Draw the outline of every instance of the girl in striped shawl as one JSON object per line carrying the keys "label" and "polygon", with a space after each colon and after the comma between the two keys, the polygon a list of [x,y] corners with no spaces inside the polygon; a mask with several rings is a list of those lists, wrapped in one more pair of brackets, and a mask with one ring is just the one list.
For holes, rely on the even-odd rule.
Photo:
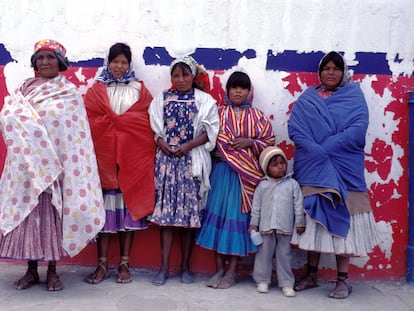
{"label": "girl in striped shawl", "polygon": [[[254,107],[248,99],[251,88],[251,82],[249,76],[242,72],[233,72],[226,83],[227,96],[226,103],[219,108],[220,126],[215,150],[213,154],[213,170],[210,178],[211,188],[208,196],[205,219],[197,239],[197,245],[216,251],[216,272],[208,281],[207,286],[222,289],[231,287],[236,283],[237,267],[239,258],[255,252],[256,248],[251,241],[247,232],[250,219],[250,212],[254,189],[263,176],[258,159],[262,150],[275,144],[275,138],[270,121],[260,110]],[[229,256],[229,268],[225,269],[226,256]]]}

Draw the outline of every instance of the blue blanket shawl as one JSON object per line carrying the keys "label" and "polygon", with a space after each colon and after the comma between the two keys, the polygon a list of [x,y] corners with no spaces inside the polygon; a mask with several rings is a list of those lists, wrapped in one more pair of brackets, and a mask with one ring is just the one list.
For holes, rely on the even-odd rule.
{"label": "blue blanket shawl", "polygon": [[310,186],[336,189],[340,194],[342,198],[326,200],[327,197],[315,198],[305,198],[305,209],[312,218],[325,226],[333,234],[345,237],[349,229],[349,213],[345,203],[347,196],[347,191],[366,191],[366,184],[364,176],[364,153],[365,139],[368,123],[368,110],[364,96],[358,83],[350,83],[340,88],[328,98],[324,99],[318,93],[316,87],[310,87],[303,93],[295,103],[289,120],[288,127],[289,136],[295,144],[295,156],[294,167],[295,177],[301,186]]}

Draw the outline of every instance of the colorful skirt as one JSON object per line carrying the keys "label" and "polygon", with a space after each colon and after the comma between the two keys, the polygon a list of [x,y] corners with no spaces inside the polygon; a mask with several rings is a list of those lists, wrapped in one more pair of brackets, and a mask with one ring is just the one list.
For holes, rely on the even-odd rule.
{"label": "colorful skirt", "polygon": [[149,222],[144,218],[137,220],[133,220],[124,202],[122,192],[118,189],[110,189],[112,190],[103,189],[104,201],[106,216],[105,224],[101,232],[104,233],[115,233],[119,231],[126,231],[141,230],[145,229],[149,227]]}
{"label": "colorful skirt", "polygon": [[211,189],[209,193],[203,224],[197,236],[196,243],[201,247],[213,250],[221,254],[240,256],[246,256],[257,251],[256,247],[252,242],[248,233],[248,229],[250,221],[250,214],[245,214],[241,212],[242,195],[241,190],[241,186],[238,174],[225,162],[218,162],[213,165],[213,170],[211,174]]}
{"label": "colorful skirt", "polygon": [[62,245],[62,227],[60,217],[56,209],[51,202],[51,194],[43,192],[39,197],[39,203],[25,219],[14,229],[5,236],[0,236],[0,257],[22,260],[34,260],[57,261],[62,257],[68,256]]}
{"label": "colorful skirt", "polygon": [[167,155],[158,150],[156,157],[155,170],[155,206],[153,214],[149,218],[150,221],[161,226],[171,226],[189,228],[199,228],[201,225],[201,202],[198,194],[200,187],[200,181],[193,178],[192,171],[192,164],[191,157],[189,153],[181,157],[177,157],[172,155]]}

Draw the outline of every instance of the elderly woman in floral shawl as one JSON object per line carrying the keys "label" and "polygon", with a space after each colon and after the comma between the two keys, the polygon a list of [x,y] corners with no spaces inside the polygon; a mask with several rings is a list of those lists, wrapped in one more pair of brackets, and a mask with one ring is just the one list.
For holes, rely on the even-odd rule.
{"label": "elderly woman in floral shawl", "polygon": [[37,266],[39,260],[48,261],[46,284],[49,291],[57,291],[63,288],[56,271],[56,262],[63,256],[75,256],[93,239],[103,226],[105,221],[101,188],[89,125],[82,99],[75,86],[58,73],[67,69],[69,62],[65,56],[67,50],[55,40],[41,40],[35,44],[34,51],[31,61],[37,77],[25,80],[6,100],[0,115],[2,133],[7,146],[7,156],[0,182],[0,257],[28,260],[28,268],[26,274],[14,284],[16,289],[24,289],[39,282]]}

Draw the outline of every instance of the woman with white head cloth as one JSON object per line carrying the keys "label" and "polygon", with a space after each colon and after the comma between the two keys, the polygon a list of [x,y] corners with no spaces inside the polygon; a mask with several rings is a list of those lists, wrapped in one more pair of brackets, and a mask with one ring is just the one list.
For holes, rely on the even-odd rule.
{"label": "woman with white head cloth", "polygon": [[210,187],[209,176],[211,169],[210,151],[214,149],[218,132],[219,120],[217,111],[216,102],[209,94],[200,89],[199,81],[205,81],[208,77],[206,73],[191,56],[174,59],[170,66],[170,70],[172,86],[155,97],[149,108],[151,126],[155,134],[157,149],[155,167],[155,179],[156,201],[154,212],[150,218],[152,222],[160,226],[161,258],[161,267],[152,282],[156,287],[164,284],[169,275],[169,263],[175,228],[179,229],[181,234],[181,283],[193,283],[193,277],[190,270],[190,258],[192,247],[194,243],[194,229],[200,228],[202,211],[205,206],[206,197]]}

